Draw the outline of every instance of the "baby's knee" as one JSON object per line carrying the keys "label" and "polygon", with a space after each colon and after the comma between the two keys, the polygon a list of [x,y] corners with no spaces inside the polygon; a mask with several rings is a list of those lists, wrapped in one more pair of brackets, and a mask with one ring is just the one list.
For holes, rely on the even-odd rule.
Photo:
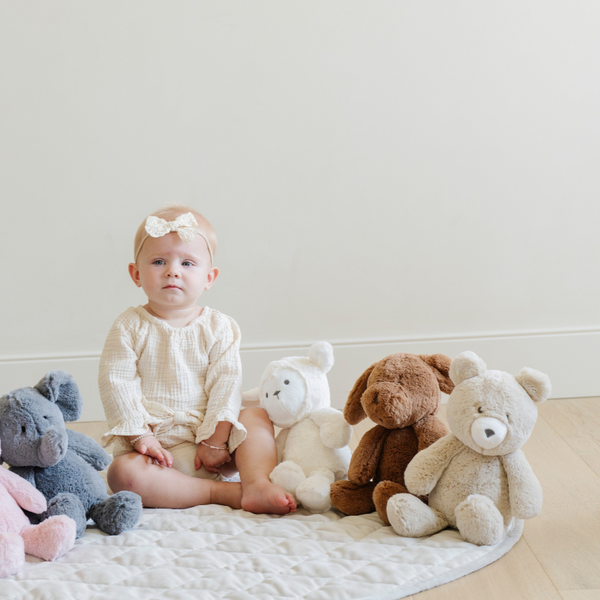
{"label": "baby's knee", "polygon": [[272,429],[272,423],[269,417],[267,412],[262,408],[258,407],[248,407],[241,410],[239,416],[239,422],[245,425],[253,423],[261,423],[270,426]]}
{"label": "baby's knee", "polygon": [[135,453],[130,453],[116,457],[108,468],[107,477],[107,481],[109,486],[113,492],[130,491],[140,493],[147,469],[145,467],[153,461],[148,457]]}

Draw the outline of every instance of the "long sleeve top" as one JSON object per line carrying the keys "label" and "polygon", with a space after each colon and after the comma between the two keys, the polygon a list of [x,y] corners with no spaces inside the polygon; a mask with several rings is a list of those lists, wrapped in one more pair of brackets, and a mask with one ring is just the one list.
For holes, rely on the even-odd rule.
{"label": "long sleeve top", "polygon": [[163,320],[153,316],[142,306],[129,308],[118,317],[108,335],[100,361],[99,386],[109,429],[102,439],[104,447],[116,440],[120,442],[120,451],[116,448],[115,455],[132,448],[121,436],[142,435],[150,427],[163,446],[168,447],[186,441],[197,443],[212,436],[219,421],[232,422],[228,448],[232,451],[245,439],[246,430],[237,420],[241,404],[241,362],[239,354],[240,332],[234,320],[218,311],[205,307],[200,316],[184,327],[173,327]]}

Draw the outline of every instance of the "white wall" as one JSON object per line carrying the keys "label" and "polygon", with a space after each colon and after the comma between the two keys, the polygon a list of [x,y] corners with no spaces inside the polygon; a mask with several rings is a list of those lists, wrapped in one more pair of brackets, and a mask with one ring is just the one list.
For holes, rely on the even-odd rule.
{"label": "white wall", "polygon": [[352,382],[369,363],[392,351],[479,351],[491,366],[514,371],[525,364],[550,373],[556,396],[600,395],[595,371],[600,361],[600,252],[598,243],[600,138],[600,4],[593,0],[459,1],[252,1],[20,1],[0,0],[0,179],[2,274],[0,337],[0,392],[35,382],[49,368],[70,368],[86,393],[85,419],[103,418],[95,384],[98,357],[109,325],[127,306],[145,302],[126,274],[135,230],[146,214],[172,200],[193,204],[211,219],[219,235],[219,282],[201,301],[237,318],[244,336],[245,385],[253,388],[267,359],[304,351],[314,340],[327,339],[336,346],[337,363],[331,376],[336,405],[341,406]]}

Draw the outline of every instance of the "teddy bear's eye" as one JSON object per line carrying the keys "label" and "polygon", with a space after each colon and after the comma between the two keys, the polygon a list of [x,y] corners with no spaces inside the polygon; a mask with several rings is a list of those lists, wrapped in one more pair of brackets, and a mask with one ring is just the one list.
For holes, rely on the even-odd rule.
{"label": "teddy bear's eye", "polygon": [[483,413],[483,411],[482,407],[479,407],[478,410],[479,413]]}
{"label": "teddy bear's eye", "polygon": [[510,420],[510,415],[508,414],[506,414],[507,420]]}
{"label": "teddy bear's eye", "polygon": [[284,383],[285,385],[289,385],[290,381],[289,383],[289,380],[285,380]]}

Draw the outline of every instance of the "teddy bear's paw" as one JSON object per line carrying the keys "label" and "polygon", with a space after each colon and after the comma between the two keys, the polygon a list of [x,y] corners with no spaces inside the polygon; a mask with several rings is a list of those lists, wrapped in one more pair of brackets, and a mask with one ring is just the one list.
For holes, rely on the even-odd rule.
{"label": "teddy bear's paw", "polygon": [[469,496],[455,508],[457,528],[464,539],[469,542],[478,545],[492,545],[501,541],[505,534],[503,517],[493,502],[489,497],[477,494],[474,494]]}
{"label": "teddy bear's paw", "polygon": [[424,504],[421,500],[414,496],[407,494],[396,494],[388,500],[386,509],[389,522],[396,533],[404,537],[420,537],[433,534],[447,526],[447,520],[437,511]]}
{"label": "teddy bear's paw", "polygon": [[318,473],[307,478],[303,482],[299,484],[296,490],[296,494],[299,501],[306,509],[314,513],[320,513],[325,512],[331,509],[330,487],[333,482],[333,474],[329,472],[329,474],[323,473]]}
{"label": "teddy bear's paw", "polygon": [[271,482],[279,486],[289,493],[295,496],[296,489],[300,483],[304,481],[306,477],[301,467],[292,461],[284,461],[274,468],[270,475]]}
{"label": "teddy bear's paw", "polygon": [[43,514],[43,518],[46,519],[57,516],[64,515],[74,520],[76,524],[76,537],[79,538],[84,535],[87,524],[87,519],[86,512],[81,501],[76,495],[69,493],[60,493],[49,501],[47,511]]}
{"label": "teddy bear's paw", "polygon": [[24,543],[22,538],[17,533],[0,533],[0,579],[15,574],[23,567],[25,560]]}
{"label": "teddy bear's paw", "polygon": [[330,448],[335,449],[343,448],[348,445],[352,436],[352,428],[345,420],[341,412],[327,422],[321,425],[320,430],[320,438],[324,445]]}
{"label": "teddy bear's paw", "polygon": [[97,504],[90,509],[90,516],[102,531],[110,535],[117,535],[124,531],[131,529],[137,524],[142,513],[142,504],[140,496],[130,491],[121,491],[109,497],[101,503]]}
{"label": "teddy bear's paw", "polygon": [[49,518],[38,525],[33,525],[25,528],[22,533],[26,553],[51,561],[56,559],[63,555],[73,547],[76,537],[76,524],[74,520],[64,515]]}

